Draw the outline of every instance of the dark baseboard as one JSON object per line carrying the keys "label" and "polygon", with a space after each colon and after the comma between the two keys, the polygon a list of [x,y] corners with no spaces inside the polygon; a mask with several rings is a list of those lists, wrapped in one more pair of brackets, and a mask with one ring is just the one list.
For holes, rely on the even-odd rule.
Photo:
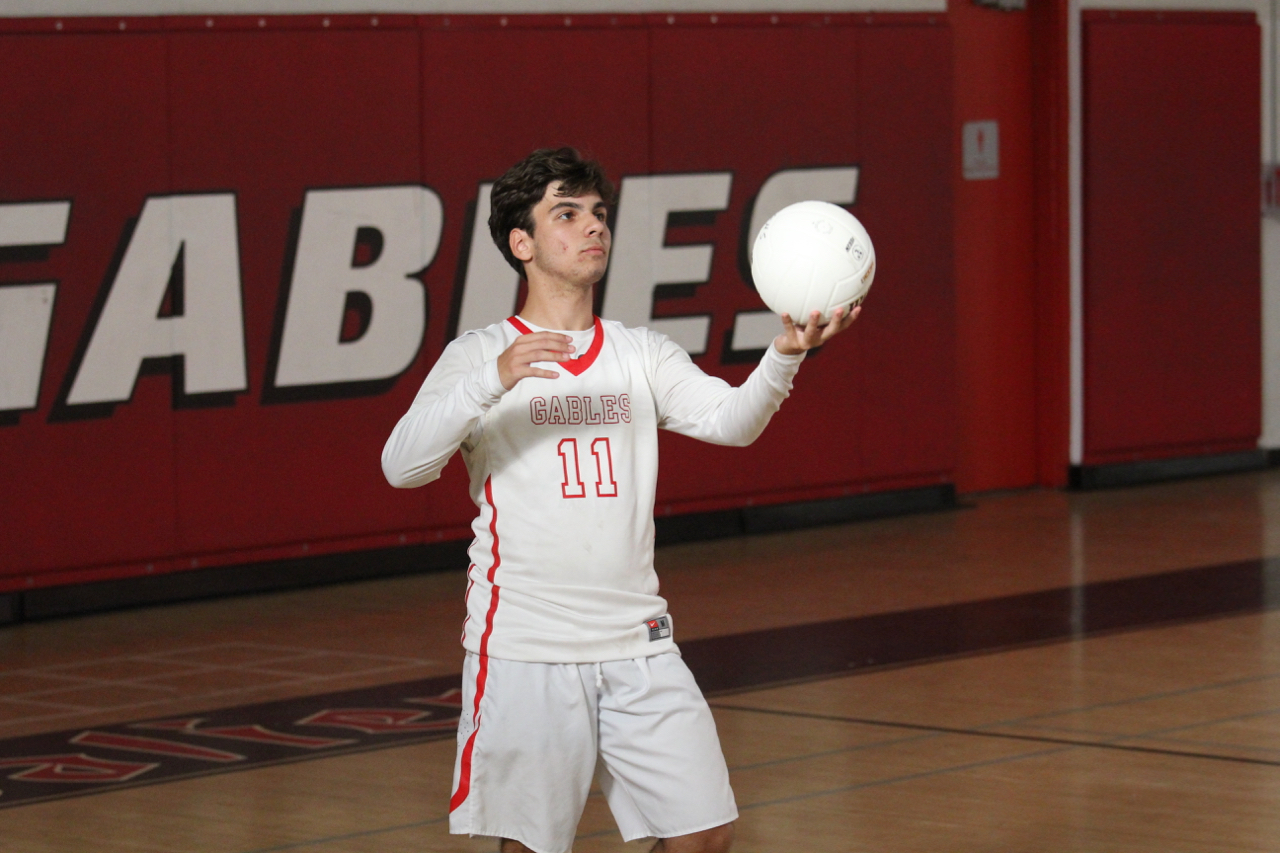
{"label": "dark baseboard", "polygon": [[956,508],[955,486],[949,483],[936,486],[887,492],[861,494],[828,500],[794,503],[763,507],[749,507],[742,510],[745,519],[747,535],[888,517]]}
{"label": "dark baseboard", "polygon": [[861,494],[831,499],[656,518],[656,542],[658,546],[820,526],[862,520],[954,508],[956,504],[955,488],[950,484],[887,492]]}
{"label": "dark baseboard", "polygon": [[1087,490],[1137,485],[1204,476],[1260,470],[1268,467],[1272,451],[1252,450],[1241,452],[1132,462],[1093,466],[1071,466],[1069,484],[1072,489]]}
{"label": "dark baseboard", "polygon": [[176,572],[165,574],[36,589],[14,594],[17,603],[14,621],[46,619],[140,606],[172,603],[239,594],[277,591],[296,588],[409,574],[442,569],[464,568],[467,564],[465,540],[426,545],[406,546]]}
{"label": "dark baseboard", "polygon": [[[173,603],[233,595],[274,591],[467,567],[467,540],[424,544],[186,571],[83,584],[50,587],[0,595],[0,624],[71,616],[133,607]],[[933,487],[844,497],[836,499],[656,518],[656,544],[660,545],[763,533],[950,508],[956,505],[954,485],[948,484]]]}

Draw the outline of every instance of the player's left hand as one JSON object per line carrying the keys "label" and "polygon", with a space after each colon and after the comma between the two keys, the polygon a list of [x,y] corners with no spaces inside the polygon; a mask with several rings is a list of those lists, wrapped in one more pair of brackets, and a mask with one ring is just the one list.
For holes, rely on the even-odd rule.
{"label": "player's left hand", "polygon": [[820,325],[820,311],[813,311],[804,326],[797,325],[788,313],[781,314],[784,331],[774,339],[774,344],[780,353],[788,355],[800,354],[825,343],[837,334],[848,328],[857,318],[861,311],[861,306],[857,306],[846,314],[843,307],[835,309],[830,321],[824,325]]}

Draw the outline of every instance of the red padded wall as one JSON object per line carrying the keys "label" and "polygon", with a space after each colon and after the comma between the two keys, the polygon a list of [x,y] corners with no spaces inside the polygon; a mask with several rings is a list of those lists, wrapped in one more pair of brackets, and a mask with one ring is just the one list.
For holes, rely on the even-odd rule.
{"label": "red padded wall", "polygon": [[[854,212],[870,227],[880,260],[876,284],[856,332],[805,364],[796,393],[760,443],[733,451],[665,436],[658,511],[678,513],[949,482],[955,466],[954,299],[951,289],[951,31],[928,16],[661,16],[574,17],[191,18],[69,21],[13,20],[0,24],[0,151],[20,168],[0,169],[0,205],[67,199],[72,205],[67,241],[42,253],[0,253],[0,285],[57,281],[56,301],[36,409],[0,412],[0,591],[385,545],[463,538],[473,512],[457,460],[440,483],[405,493],[386,486],[377,461],[383,442],[451,334],[464,280],[465,250],[478,188],[537,145],[576,144],[598,155],[614,177],[692,172],[731,172],[730,206],[703,221],[671,223],[666,240],[714,245],[710,279],[687,297],[660,300],[658,313],[711,315],[710,344],[698,364],[736,383],[751,369],[721,348],[737,312],[763,308],[741,272],[739,257],[749,209],[765,178],[787,168],[857,165],[861,174]],[[416,356],[402,373],[381,385],[282,396],[271,389],[273,348],[288,300],[300,213],[309,190],[422,185],[438,195],[444,212],[439,251],[421,275],[429,313]],[[149,196],[233,194],[248,389],[176,405],[171,372],[140,375],[129,399],[96,409],[63,405],[123,250]]]}
{"label": "red padded wall", "polygon": [[[410,184],[420,182],[417,114],[404,103],[417,92],[419,63],[417,32],[382,28],[378,31],[280,31],[265,33],[176,33],[169,36],[171,166],[174,191],[189,193],[227,187],[236,189],[251,399],[176,419],[174,477],[178,494],[180,547],[186,554],[246,549],[266,543],[339,538],[385,530],[390,524],[388,494],[376,476],[377,451],[387,422],[400,416],[399,405],[384,395],[352,400],[318,400],[297,404],[251,405],[261,394],[293,214],[309,188]],[[252,490],[252,496],[235,500],[223,483]],[[409,528],[418,520],[405,512],[396,521]]]}
{"label": "red padded wall", "polygon": [[0,282],[59,281],[46,361],[40,413],[25,414],[16,426],[0,427],[0,509],[0,575],[98,563],[139,561],[176,552],[176,489],[173,469],[175,412],[170,409],[168,386],[140,378],[132,405],[118,408],[112,418],[48,422],[67,364],[82,345],[85,325],[132,216],[136,218],[147,193],[166,193],[170,188],[166,86],[167,45],[164,35],[135,31],[112,35],[0,35],[0,161],[0,202],[73,199],[66,244],[75,251],[51,250],[47,261],[28,260],[0,265]]}
{"label": "red padded wall", "polygon": [[1255,448],[1261,422],[1260,226],[1258,168],[1260,145],[1260,33],[1253,14],[1126,14],[1098,12],[1086,15],[1084,33],[1084,465]]}

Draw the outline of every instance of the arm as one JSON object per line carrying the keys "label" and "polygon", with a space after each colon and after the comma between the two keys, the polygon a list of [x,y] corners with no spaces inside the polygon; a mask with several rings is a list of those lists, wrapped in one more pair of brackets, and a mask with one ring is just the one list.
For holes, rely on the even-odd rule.
{"label": "arm", "polygon": [[787,314],[782,316],[784,331],[774,341],[757,367],[741,386],[734,388],[718,378],[707,375],[696,366],[679,346],[664,337],[655,338],[654,387],[659,416],[659,426],[712,443],[740,446],[751,444],[761,433],[790,391],[793,379],[807,351],[826,342],[851,325],[861,311],[856,308],[846,316],[840,308],[825,327],[817,326],[817,312],[813,313],[806,326],[796,326]]}
{"label": "arm", "polygon": [[693,363],[683,349],[664,336],[657,339],[654,385],[660,427],[712,443],[736,446],[747,446],[758,437],[790,391],[793,378],[804,355],[784,355],[772,344],[758,366],[741,386],[733,387],[723,380],[705,373]]}
{"label": "arm", "polygon": [[400,419],[384,447],[381,459],[384,474],[391,485],[400,488],[421,486],[438,478],[448,460],[476,431],[484,414],[521,379],[530,376],[557,378],[554,372],[532,366],[534,362],[562,361],[568,358],[572,349],[566,336],[548,332],[520,336],[497,359],[485,360],[481,340],[474,335],[461,337],[449,344],[430,372],[406,414]]}
{"label": "arm", "polygon": [[497,403],[505,391],[499,380],[496,360],[483,361],[479,340],[462,338],[449,344],[428,375],[410,407],[394,428],[383,449],[381,461],[384,474],[391,485],[400,488],[421,486],[438,478],[449,458],[472,433],[487,410]]}

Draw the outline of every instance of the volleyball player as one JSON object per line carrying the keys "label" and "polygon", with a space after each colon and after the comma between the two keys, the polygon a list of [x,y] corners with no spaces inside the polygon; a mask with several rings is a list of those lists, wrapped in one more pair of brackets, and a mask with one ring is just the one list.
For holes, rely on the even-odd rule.
{"label": "volleyball player", "polygon": [[505,258],[528,281],[528,296],[518,315],[484,329],[468,332],[448,345],[384,447],[382,467],[392,485],[411,488],[432,481],[459,447],[470,476],[470,493],[479,510],[473,526],[464,630],[464,695],[450,812],[450,832],[499,837],[502,852],[568,853],[595,773],[624,839],[658,838],[655,850],[671,853],[719,853],[730,849],[737,811],[710,710],[676,647],[674,625],[653,569],[653,514],[660,427],[718,444],[747,445],[759,435],[790,390],[804,353],[850,326],[859,309],[819,327],[816,313],[801,327],[784,315],[781,331],[747,381],[736,388],[701,371],[681,348],[662,334],[593,317],[593,288],[606,272],[610,247],[608,212],[614,192],[600,165],[569,148],[537,150],[509,170],[493,187],[489,230]]}

